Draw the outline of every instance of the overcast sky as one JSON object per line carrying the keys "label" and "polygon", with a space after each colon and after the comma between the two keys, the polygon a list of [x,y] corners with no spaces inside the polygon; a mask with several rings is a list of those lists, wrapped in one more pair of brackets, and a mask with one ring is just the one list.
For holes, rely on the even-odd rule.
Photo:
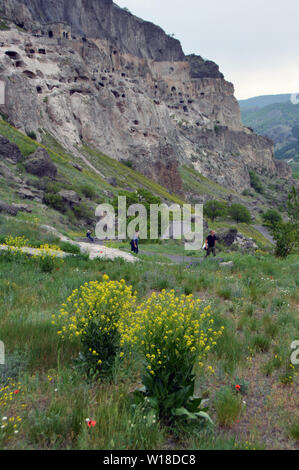
{"label": "overcast sky", "polygon": [[299,0],[136,0],[114,0],[119,6],[128,8],[135,15],[159,25],[169,34],[175,34],[176,38],[180,40],[185,54],[195,53],[216,62],[227,80],[235,84],[235,93],[238,99],[242,99],[260,95],[298,92],[299,88]]}

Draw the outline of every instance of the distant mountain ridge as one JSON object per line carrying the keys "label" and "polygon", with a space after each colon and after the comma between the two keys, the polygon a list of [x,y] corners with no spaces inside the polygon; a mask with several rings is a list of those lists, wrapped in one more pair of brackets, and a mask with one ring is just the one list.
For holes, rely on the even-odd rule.
{"label": "distant mountain ridge", "polygon": [[292,103],[291,98],[291,94],[281,94],[279,95],[270,95],[254,97],[247,100],[241,100],[239,101],[243,123],[254,130],[257,134],[270,138],[275,144],[275,157],[280,160],[283,160],[299,162],[299,104]]}
{"label": "distant mountain ridge", "polygon": [[239,102],[241,110],[259,108],[263,108],[269,105],[273,104],[277,104],[289,102],[291,101],[291,94],[281,94],[277,95],[263,95],[247,99],[239,100]]}

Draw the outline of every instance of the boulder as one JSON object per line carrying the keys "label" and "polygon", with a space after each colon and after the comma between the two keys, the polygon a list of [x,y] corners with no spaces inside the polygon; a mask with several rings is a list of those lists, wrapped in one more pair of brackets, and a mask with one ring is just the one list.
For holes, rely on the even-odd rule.
{"label": "boulder", "polygon": [[62,197],[64,201],[71,205],[71,206],[80,204],[81,198],[79,194],[72,190],[61,190],[58,194]]}
{"label": "boulder", "polygon": [[226,246],[231,246],[234,242],[236,240],[237,234],[238,234],[237,229],[233,228],[230,229],[217,235],[217,237],[220,243]]}
{"label": "boulder", "polygon": [[19,211],[28,213],[32,213],[32,209],[31,206],[24,204],[16,204],[14,203],[11,205]]}
{"label": "boulder", "polygon": [[57,174],[57,167],[55,166],[46,150],[42,148],[39,148],[24,164],[25,168],[27,172],[36,176],[43,177],[47,177],[54,178]]}
{"label": "boulder", "polygon": [[83,168],[81,166],[74,162],[71,162],[71,165],[76,169],[81,172],[83,171]]}
{"label": "boulder", "polygon": [[7,139],[4,137],[0,135],[0,160],[4,159],[9,160],[10,160],[14,163],[16,163],[20,162],[23,158],[23,157],[17,145],[11,142]]}
{"label": "boulder", "polygon": [[111,186],[116,187],[117,187],[117,181],[115,177],[110,177],[112,178],[108,178],[107,181]]}
{"label": "boulder", "polygon": [[233,261],[227,261],[229,262],[225,262],[219,263],[219,266],[224,267],[232,267],[233,265]]}
{"label": "boulder", "polygon": [[44,192],[32,188],[22,187],[24,188],[20,188],[17,192],[17,194],[20,198],[25,199],[34,200],[38,202],[42,202]]}
{"label": "boulder", "polygon": [[0,213],[5,213],[12,216],[16,216],[18,213],[19,209],[16,207],[8,204],[3,201],[0,200]]}
{"label": "boulder", "polygon": [[257,245],[252,238],[249,238],[238,232],[235,240],[233,244],[236,245],[245,250],[249,250],[256,249],[259,247]]}

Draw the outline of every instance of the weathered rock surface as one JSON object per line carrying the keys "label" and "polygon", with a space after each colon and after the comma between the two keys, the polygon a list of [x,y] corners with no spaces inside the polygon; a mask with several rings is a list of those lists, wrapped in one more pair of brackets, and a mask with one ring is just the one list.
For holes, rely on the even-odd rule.
{"label": "weathered rock surface", "polygon": [[0,176],[4,177],[5,179],[6,180],[14,182],[19,184],[22,183],[22,179],[17,176],[15,176],[14,172],[12,172],[8,166],[1,161],[0,162]]}
{"label": "weathered rock surface", "polygon": [[80,204],[81,198],[79,194],[72,190],[60,190],[58,194],[62,197],[64,201],[71,205],[71,206]]}
{"label": "weathered rock surface", "polygon": [[19,0],[19,3],[26,5],[31,13],[33,18],[42,24],[47,23],[51,23],[64,22],[72,26],[72,32],[74,36],[87,37],[107,40],[123,53],[129,53],[141,58],[146,58],[163,61],[184,59],[184,55],[179,41],[178,40],[166,35],[160,27],[136,17],[127,11],[118,7],[112,0],[58,0],[50,2],[47,0]]}
{"label": "weathered rock surface", "polygon": [[47,177],[54,178],[57,174],[57,168],[51,159],[47,151],[42,148],[38,148],[35,153],[31,157],[25,161],[24,166],[27,172],[34,175],[41,177]]}
{"label": "weathered rock surface", "polygon": [[[249,169],[254,169],[257,173],[290,178],[290,168],[285,164],[276,162],[273,157],[273,144],[269,139],[258,136],[242,124],[238,102],[235,98],[233,85],[225,81],[217,65],[198,56],[185,57],[178,41],[165,34],[159,27],[143,21],[114,5],[112,0],[57,0],[53,2],[42,0],[18,0],[19,4],[27,6],[22,14],[32,16],[32,25],[28,19],[26,33],[13,28],[9,31],[0,31],[0,79],[6,81],[6,105],[1,108],[17,128],[24,132],[34,132],[39,136],[39,129],[45,129],[70,151],[76,153],[83,142],[118,160],[130,160],[136,170],[159,182],[172,192],[183,193],[180,165],[192,165],[200,173],[229,188],[233,188],[240,192],[250,186]],[[73,28],[72,39],[50,38],[36,34],[36,25],[50,22],[64,22]],[[15,0],[0,0],[0,4],[15,4]],[[6,6],[6,12],[16,22],[14,14]]]}
{"label": "weathered rock surface", "polygon": [[5,213],[12,216],[16,216],[18,213],[19,209],[16,207],[5,202],[0,200],[0,213]]}
{"label": "weathered rock surface", "polygon": [[17,210],[21,212],[32,213],[32,207],[28,205],[24,204],[17,204],[13,203],[12,206],[17,209]]}
{"label": "weathered rock surface", "polygon": [[23,157],[17,145],[14,144],[4,137],[0,135],[0,160],[6,159],[11,160],[11,161],[16,163],[20,162],[23,158]]}
{"label": "weathered rock surface", "polygon": [[233,228],[224,232],[217,234],[217,237],[220,243],[226,246],[230,246],[233,244],[237,237],[238,232],[237,229]]}
{"label": "weathered rock surface", "polygon": [[238,246],[242,249],[247,250],[257,249],[258,247],[256,243],[254,242],[252,238],[249,238],[238,232],[235,240],[233,244]]}
{"label": "weathered rock surface", "polygon": [[44,195],[43,191],[37,190],[33,188],[26,187],[22,187],[18,189],[17,194],[21,199],[24,199],[33,200],[41,203],[43,199],[43,195]]}

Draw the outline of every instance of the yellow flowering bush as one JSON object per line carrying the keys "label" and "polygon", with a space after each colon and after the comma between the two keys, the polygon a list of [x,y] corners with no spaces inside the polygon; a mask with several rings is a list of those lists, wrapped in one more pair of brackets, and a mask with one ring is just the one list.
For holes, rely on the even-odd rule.
{"label": "yellow flowering bush", "polygon": [[14,237],[10,235],[5,238],[5,245],[12,247],[18,248],[22,248],[23,247],[28,246],[29,240],[24,237],[25,236],[18,237]]}
{"label": "yellow flowering bush", "polygon": [[140,399],[145,398],[156,409],[160,416],[168,421],[180,416],[187,418],[203,417],[208,418],[204,410],[200,410],[201,398],[193,398],[194,390],[194,376],[192,371],[196,363],[203,367],[207,353],[216,345],[217,338],[222,334],[223,327],[217,331],[213,327],[213,320],[210,306],[203,308],[199,299],[194,299],[192,295],[176,297],[174,290],[168,292],[164,290],[159,294],[153,293],[147,301],[138,306],[137,310],[122,318],[119,325],[122,348],[128,346],[141,352],[145,365],[145,373],[142,379],[144,388],[136,394]]}
{"label": "yellow flowering bush", "polygon": [[82,349],[81,356],[88,368],[94,371],[97,370],[103,373],[109,373],[114,363],[119,347],[120,338],[118,329],[121,316],[128,314],[134,307],[137,298],[133,295],[132,286],[127,286],[125,280],[115,281],[110,280],[108,275],[104,275],[101,282],[97,281],[93,281],[86,283],[78,289],[75,289],[63,305],[58,315],[53,315],[53,323],[60,326],[58,333],[63,339],[67,338],[71,340],[77,338],[81,341]]}
{"label": "yellow flowering bush", "polygon": [[[7,383],[4,385],[0,385],[0,443],[6,439],[19,432],[19,426],[22,420],[20,416],[17,413],[18,405],[16,401],[20,402],[20,398],[21,398],[23,394],[20,383],[15,383],[12,379],[8,379]],[[22,408],[26,405],[21,405]],[[13,412],[9,411],[13,409]]]}
{"label": "yellow flowering bush", "polygon": [[65,262],[62,256],[63,251],[59,247],[52,245],[45,244],[40,246],[37,253],[32,257],[37,260],[38,260],[40,267],[43,272],[52,272],[55,268],[59,268],[59,265]]}
{"label": "yellow flowering bush", "polygon": [[9,257],[12,256],[22,261],[27,260],[30,256],[34,259],[38,261],[40,267],[43,272],[52,272],[54,268],[58,268],[59,265],[64,262],[63,257],[63,252],[58,246],[46,244],[38,246],[40,248],[33,248],[30,244],[28,239],[23,236],[19,237],[14,237],[10,235],[5,238],[5,244],[8,250],[7,253]]}

